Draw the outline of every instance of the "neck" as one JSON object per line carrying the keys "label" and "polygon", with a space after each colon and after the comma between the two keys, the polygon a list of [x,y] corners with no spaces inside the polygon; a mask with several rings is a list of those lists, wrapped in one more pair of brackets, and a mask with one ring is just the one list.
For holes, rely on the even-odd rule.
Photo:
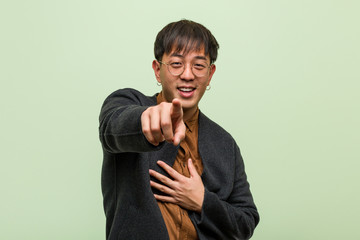
{"label": "neck", "polygon": [[196,108],[190,109],[184,109],[183,107],[183,121],[185,122],[192,118],[193,116],[197,111],[197,106]]}

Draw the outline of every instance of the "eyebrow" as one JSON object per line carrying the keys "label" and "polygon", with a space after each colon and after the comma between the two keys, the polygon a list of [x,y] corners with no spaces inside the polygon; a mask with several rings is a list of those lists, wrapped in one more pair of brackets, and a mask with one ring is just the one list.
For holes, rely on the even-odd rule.
{"label": "eyebrow", "polygon": [[[173,53],[169,56],[171,57],[175,57],[186,58],[184,56],[178,53]],[[194,58],[202,60],[206,60],[208,59],[204,56],[200,55],[196,56]]]}

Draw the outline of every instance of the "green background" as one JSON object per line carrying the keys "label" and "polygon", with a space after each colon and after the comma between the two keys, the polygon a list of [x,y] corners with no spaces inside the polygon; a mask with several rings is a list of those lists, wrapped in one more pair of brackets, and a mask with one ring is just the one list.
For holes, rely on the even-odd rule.
{"label": "green background", "polygon": [[98,116],[102,102],[108,94],[117,89],[127,87],[135,88],[150,96],[159,90],[151,66],[153,58],[153,45],[157,32],[169,22],[187,18],[202,23],[210,29],[220,44],[219,56],[211,90],[206,93],[200,105],[201,110],[231,133],[241,148],[253,194],[261,216],[261,221],[252,239],[288,240],[325,239],[360,239],[359,226],[360,207],[359,172],[360,115],[359,110],[360,70],[360,3],[356,0],[307,0],[169,1],[99,1],[87,0],[29,1],[13,0],[0,2],[0,78],[1,82],[0,187],[0,239],[105,239],[105,225],[100,184],[102,153],[98,135]]}

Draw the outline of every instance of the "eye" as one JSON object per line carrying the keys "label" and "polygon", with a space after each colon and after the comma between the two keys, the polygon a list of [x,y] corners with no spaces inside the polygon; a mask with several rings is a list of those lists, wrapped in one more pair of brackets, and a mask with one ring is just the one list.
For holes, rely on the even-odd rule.
{"label": "eye", "polygon": [[205,64],[200,63],[196,63],[193,65],[195,69],[201,70],[207,67]]}
{"label": "eye", "polygon": [[171,62],[170,65],[171,67],[176,68],[180,68],[184,65],[183,64],[182,62]]}

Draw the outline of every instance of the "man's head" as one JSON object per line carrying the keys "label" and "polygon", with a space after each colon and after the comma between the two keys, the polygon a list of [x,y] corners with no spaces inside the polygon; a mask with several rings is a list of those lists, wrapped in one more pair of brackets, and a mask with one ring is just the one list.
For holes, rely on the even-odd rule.
{"label": "man's head", "polygon": [[175,98],[179,99],[182,105],[184,112],[184,120],[187,116],[191,116],[196,111],[198,104],[211,80],[216,68],[214,64],[217,57],[217,51],[219,46],[216,40],[209,30],[200,24],[187,20],[180,21],[171,23],[166,26],[158,33],[154,46],[156,60],[154,60],[152,66],[154,70],[157,81],[161,83],[163,96],[167,102],[171,102]]}
{"label": "man's head", "polygon": [[158,34],[155,41],[154,48],[154,52],[156,60],[161,61],[164,54],[168,54],[173,51],[177,52],[181,52],[188,53],[189,51],[200,50],[202,47],[204,50],[206,55],[209,55],[211,64],[215,62],[217,58],[218,50],[219,46],[215,38],[207,28],[200,24],[189,20],[182,20],[170,23],[163,28]]}

